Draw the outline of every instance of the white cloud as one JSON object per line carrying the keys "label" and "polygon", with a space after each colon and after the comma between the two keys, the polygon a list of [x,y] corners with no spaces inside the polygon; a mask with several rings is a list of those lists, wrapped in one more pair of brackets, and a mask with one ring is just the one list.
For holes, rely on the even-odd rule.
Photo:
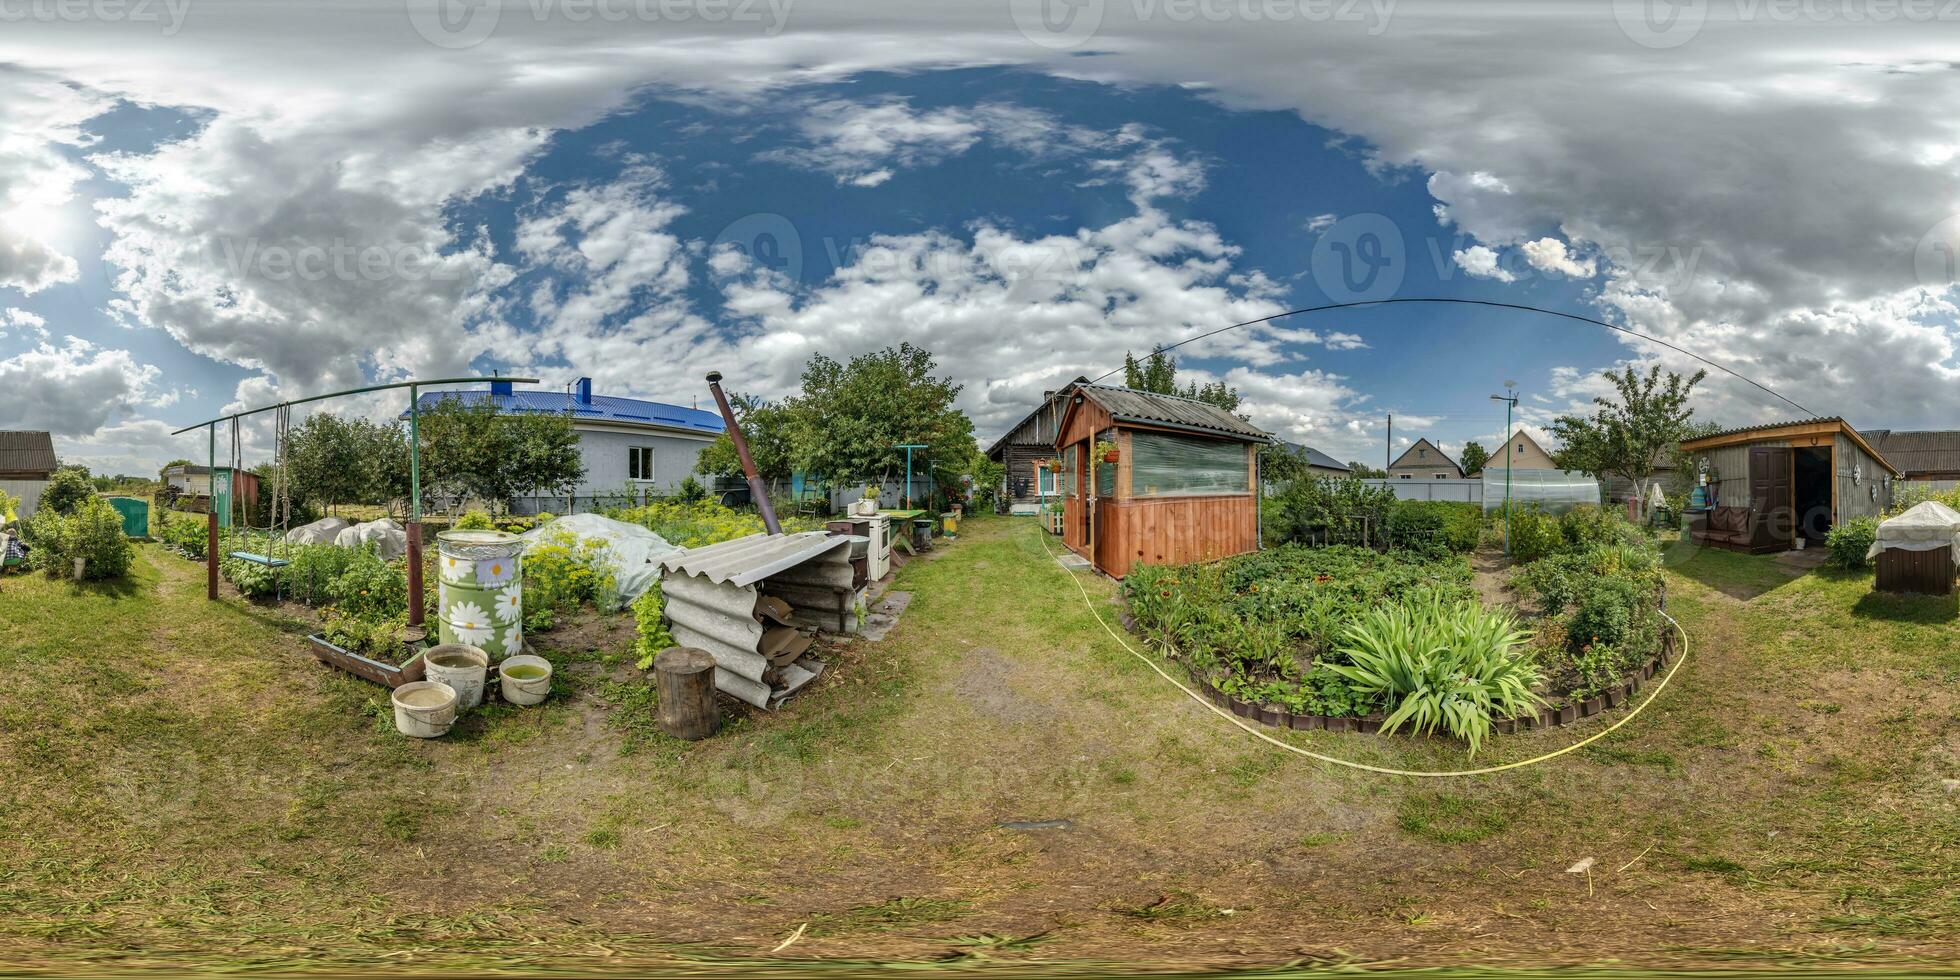
{"label": "white cloud", "polygon": [[161,371],[153,366],[138,365],[127,351],[102,349],[71,335],[60,348],[46,342],[0,363],[0,429],[44,430],[63,436],[91,434],[111,418],[137,406]]}
{"label": "white cloud", "polygon": [[86,171],[65,156],[63,148],[83,147],[90,143],[79,124],[107,108],[106,100],[38,74],[13,70],[0,58],[0,288],[12,288],[29,295],[57,284],[74,281],[78,275],[77,262],[64,251],[62,225],[69,223],[63,212]]}
{"label": "white cloud", "polygon": [[1590,259],[1580,260],[1568,250],[1565,244],[1557,239],[1547,237],[1532,241],[1525,242],[1519,247],[1529,265],[1540,271],[1557,273],[1574,278],[1590,278],[1595,275],[1595,263]]}
{"label": "white cloud", "polygon": [[0,339],[10,335],[23,336],[31,335],[44,342],[49,336],[44,318],[29,311],[17,308],[9,307],[0,311]]}
{"label": "white cloud", "polygon": [[1475,245],[1454,252],[1452,257],[1454,262],[1469,275],[1482,278],[1489,278],[1501,282],[1514,282],[1517,276],[1501,267],[1501,257],[1497,252],[1483,245]]}

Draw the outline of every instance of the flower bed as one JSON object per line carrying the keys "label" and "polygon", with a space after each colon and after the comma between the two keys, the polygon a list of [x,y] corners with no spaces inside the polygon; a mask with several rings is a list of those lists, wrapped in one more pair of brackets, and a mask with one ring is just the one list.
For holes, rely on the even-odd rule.
{"label": "flower bed", "polygon": [[1569,722],[1621,703],[1665,662],[1669,648],[1657,551],[1637,530],[1596,507],[1562,518],[1535,515],[1518,523],[1532,526],[1535,560],[1520,567],[1513,582],[1529,618],[1478,606],[1467,559],[1439,548],[1375,551],[1360,548],[1285,546],[1211,565],[1138,568],[1123,586],[1135,629],[1160,642],[1191,669],[1214,699],[1249,719],[1299,729],[1444,731],[1467,741],[1473,753],[1486,733]]}

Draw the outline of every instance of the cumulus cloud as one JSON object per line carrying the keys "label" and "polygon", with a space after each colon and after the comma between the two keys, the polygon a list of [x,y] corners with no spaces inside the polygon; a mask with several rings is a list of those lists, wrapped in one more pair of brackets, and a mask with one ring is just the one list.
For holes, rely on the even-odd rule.
{"label": "cumulus cloud", "polygon": [[60,346],[46,343],[0,362],[0,417],[0,429],[44,430],[63,436],[91,434],[109,420],[136,407],[161,372],[154,366],[138,364],[126,350],[105,350],[72,335]]}
{"label": "cumulus cloud", "polygon": [[1487,278],[1506,283],[1515,281],[1517,276],[1502,267],[1500,254],[1487,246],[1475,245],[1454,252],[1452,257],[1457,266],[1469,275],[1481,278]]}
{"label": "cumulus cloud", "polygon": [[57,284],[76,280],[79,266],[54,238],[53,227],[87,171],[69,159],[62,149],[86,147],[91,141],[79,124],[105,110],[109,101],[43,75],[11,69],[0,58],[0,289],[9,287],[30,295]]}
{"label": "cumulus cloud", "polygon": [[9,336],[32,336],[44,341],[49,335],[44,318],[29,311],[17,308],[9,307],[0,311],[0,339]]}
{"label": "cumulus cloud", "polygon": [[1591,259],[1581,260],[1567,249],[1566,245],[1557,239],[1549,237],[1523,243],[1520,250],[1531,267],[1540,271],[1557,273],[1574,278],[1589,278],[1595,275],[1595,265]]}

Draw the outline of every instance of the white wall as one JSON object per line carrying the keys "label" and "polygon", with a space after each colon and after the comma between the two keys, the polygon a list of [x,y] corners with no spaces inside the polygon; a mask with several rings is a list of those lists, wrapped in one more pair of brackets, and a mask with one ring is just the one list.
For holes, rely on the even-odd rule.
{"label": "white wall", "polygon": [[45,480],[0,480],[0,492],[20,498],[21,504],[16,515],[22,520],[30,518],[37,509],[38,502],[49,481]]}

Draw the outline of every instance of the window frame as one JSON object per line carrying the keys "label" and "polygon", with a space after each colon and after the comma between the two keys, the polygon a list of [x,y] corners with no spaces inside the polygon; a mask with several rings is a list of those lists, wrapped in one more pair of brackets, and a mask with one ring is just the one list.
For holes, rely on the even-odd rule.
{"label": "window frame", "polygon": [[637,483],[650,483],[657,482],[655,463],[654,446],[627,446],[629,457],[627,481]]}

